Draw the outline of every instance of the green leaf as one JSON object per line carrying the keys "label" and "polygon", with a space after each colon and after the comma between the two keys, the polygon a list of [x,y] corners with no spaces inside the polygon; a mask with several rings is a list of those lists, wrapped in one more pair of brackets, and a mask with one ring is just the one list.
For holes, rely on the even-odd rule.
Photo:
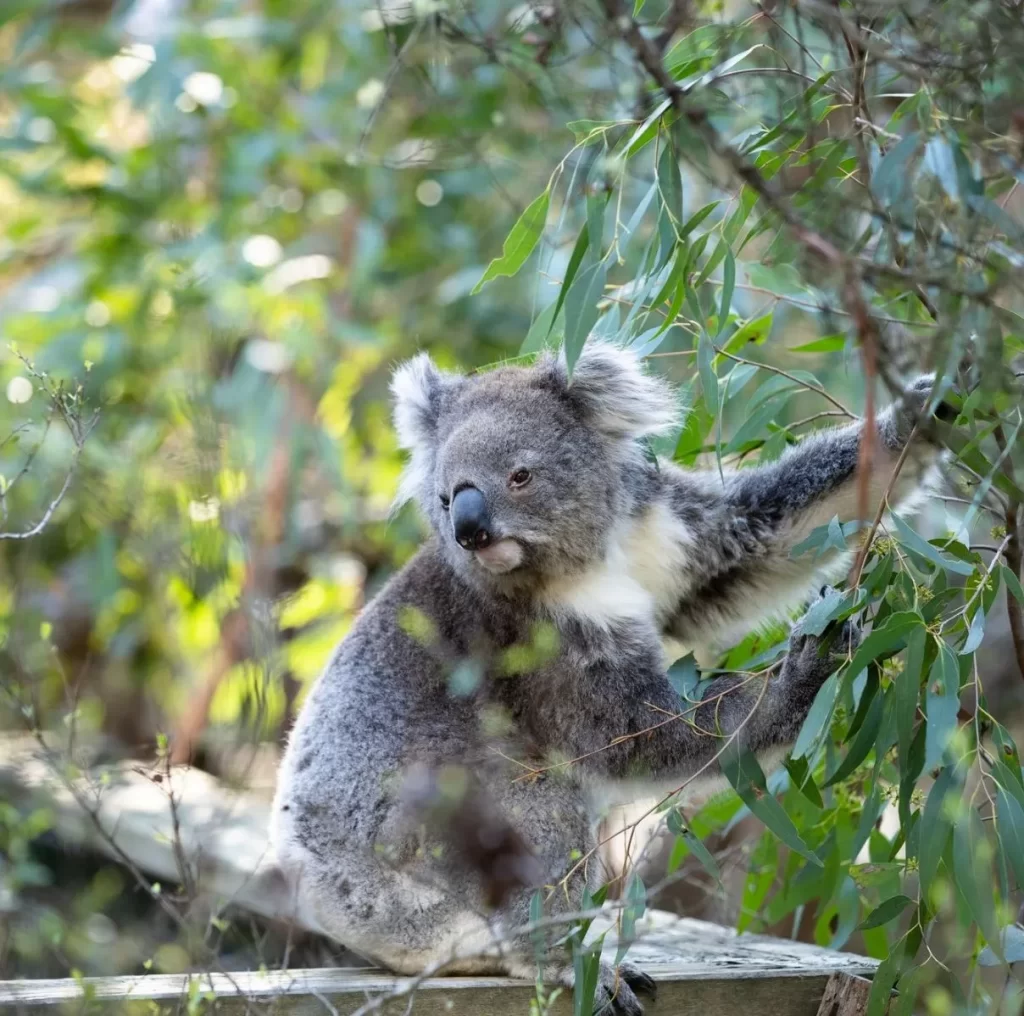
{"label": "green leaf", "polygon": [[675,835],[683,838],[690,852],[696,857],[717,883],[721,886],[721,873],[717,863],[703,842],[693,831],[685,821],[677,809],[672,809],[667,814],[666,819],[669,830]]}
{"label": "green leaf", "polygon": [[923,168],[938,180],[949,197],[956,201],[960,199],[960,189],[955,158],[949,142],[940,135],[936,135],[929,139],[924,151]]}
{"label": "green leaf", "polygon": [[[671,294],[676,295],[681,280],[685,283],[684,277],[687,265],[689,250],[685,243],[681,242],[677,247],[677,253],[671,269],[661,288],[651,302],[651,307],[659,307]],[[672,312],[666,318],[666,323],[670,323]]]}
{"label": "green leaf", "polygon": [[615,960],[616,966],[621,962],[631,944],[636,938],[636,923],[643,917],[646,907],[646,892],[643,881],[638,874],[634,873],[631,877],[627,885],[620,924],[619,937]]}
{"label": "green leaf", "polygon": [[1009,567],[1003,564],[1000,568],[1002,578],[1009,591],[1020,604],[1024,605],[1024,587],[1022,587],[1020,580]]}
{"label": "green leaf", "polygon": [[557,305],[553,304],[542,310],[531,326],[519,350],[521,355],[536,353],[545,348],[549,336],[553,328],[558,309]]}
{"label": "green leaf", "polygon": [[899,542],[908,549],[924,557],[942,568],[964,576],[973,574],[975,569],[973,565],[955,559],[944,555],[916,532],[897,514],[893,513],[891,517],[899,537]]}
{"label": "green leaf", "polygon": [[667,672],[668,679],[673,688],[683,701],[694,701],[697,688],[701,678],[693,654],[690,653],[673,663]]}
{"label": "green leaf", "polygon": [[789,352],[813,353],[840,352],[846,348],[846,337],[842,335],[831,335],[790,348]]}
{"label": "green leaf", "polygon": [[1018,244],[1024,242],[1024,227],[1010,214],[992,200],[982,195],[969,195],[967,199],[968,206],[974,211],[988,219],[993,226],[1009,240]]}
{"label": "green leaf", "polygon": [[855,595],[852,591],[845,591],[830,589],[825,596],[817,600],[806,612],[800,620],[800,629],[803,634],[814,636],[821,636],[828,625],[847,609],[853,606]]}
{"label": "green leaf", "polygon": [[953,858],[955,887],[964,900],[973,918],[990,946],[999,954],[1001,950],[996,922],[993,895],[994,883],[991,864],[992,850],[977,812],[972,807],[964,807],[955,822],[953,829]]}
{"label": "green leaf", "polygon": [[868,841],[885,804],[881,794],[877,778],[878,764],[871,779],[871,790],[863,806],[857,828],[848,852],[851,857],[856,857],[864,845]]}
{"label": "green leaf", "polygon": [[727,352],[735,352],[750,343],[759,344],[764,342],[771,330],[773,319],[773,310],[756,318],[747,319],[727,340],[722,348]]}
{"label": "green leaf", "polygon": [[667,260],[676,242],[682,214],[682,181],[678,156],[669,138],[660,156],[657,168],[657,176],[662,204],[658,217],[658,225],[661,243],[659,265]]}
{"label": "green leaf", "polygon": [[753,815],[762,821],[767,828],[782,842],[814,864],[820,866],[822,862],[803,840],[792,821],[776,799],[768,792],[766,778],[752,752],[734,741],[724,748],[720,760],[721,770]]}
{"label": "green leaf", "polygon": [[970,621],[967,637],[960,651],[960,655],[968,655],[974,652],[980,645],[984,636],[986,618],[984,610],[979,605]]}
{"label": "green leaf", "polygon": [[1003,846],[1004,852],[1012,867],[1019,886],[1024,886],[1024,807],[1016,797],[1001,785],[996,786],[997,809],[997,827]]}
{"label": "green leaf", "polygon": [[[911,966],[923,939],[920,919],[908,931],[892,949],[875,972],[869,994],[865,1016],[881,1016],[892,1011],[892,987],[899,978],[902,987],[902,979],[908,974],[918,969],[920,965]],[[871,934],[882,934],[877,931],[870,931],[864,934],[866,939]]]}
{"label": "green leaf", "polygon": [[895,680],[895,701],[899,757],[901,772],[905,770],[909,756],[919,694],[927,634],[927,630],[922,625],[912,629],[907,639],[904,670]]}
{"label": "green leaf", "polygon": [[724,239],[720,239],[711,255],[705,263],[693,284],[694,290],[699,290],[711,275],[717,267],[724,259],[729,250],[728,245]]}
{"label": "green leaf", "polygon": [[926,742],[924,768],[927,772],[940,763],[946,748],[957,726],[957,718],[960,706],[959,685],[959,667],[956,656],[946,642],[938,641],[938,654],[930,675],[926,697]]}
{"label": "green leaf", "polygon": [[546,190],[527,207],[513,227],[505,241],[502,255],[492,261],[473,290],[473,294],[478,293],[487,282],[499,276],[513,276],[518,272],[538,243],[545,228],[550,196],[549,190]]}
{"label": "green leaf", "polygon": [[840,782],[852,773],[864,760],[875,744],[883,717],[884,696],[877,694],[872,697],[864,720],[845,757],[831,776],[826,779],[824,786],[828,787]]}
{"label": "green leaf", "polygon": [[669,111],[672,104],[672,99],[665,99],[657,105],[654,109],[637,128],[625,147],[626,157],[631,158],[649,144],[659,132],[659,122],[664,114]]}
{"label": "green leaf", "polygon": [[928,890],[936,876],[940,862],[952,831],[952,824],[948,811],[958,798],[960,789],[953,766],[947,766],[942,771],[929,793],[920,821],[918,858],[919,876],[922,898],[927,899]]}
{"label": "green leaf", "polygon": [[889,206],[896,202],[907,190],[911,182],[911,175],[909,171],[909,164],[919,148],[921,139],[919,133],[912,132],[898,142],[887,152],[874,171],[871,182],[871,189],[883,206]]}
{"label": "green leaf", "polygon": [[530,924],[534,926],[531,930],[530,934],[533,945],[535,958],[538,963],[543,963],[545,950],[545,937],[542,929],[536,927],[543,918],[543,893],[538,889],[532,894],[530,902],[529,917]]}
{"label": "green leaf", "polygon": [[[991,471],[992,464],[978,448],[972,446],[971,439],[953,428],[946,428],[941,431],[942,440],[949,449],[954,452],[959,460],[980,476],[987,476]],[[993,485],[1003,493],[1016,500],[1024,501],[1024,491],[1009,474],[1005,463],[1003,463],[993,477]]]}
{"label": "green leaf", "polygon": [[578,236],[569,260],[564,278],[554,307],[554,311],[551,320],[552,326],[562,307],[568,292],[571,287],[589,245],[589,232],[588,225],[584,224]]}
{"label": "green leaf", "polygon": [[564,345],[566,364],[570,375],[588,337],[597,321],[599,314],[598,304],[603,294],[607,270],[605,262],[600,262],[583,269],[568,292],[565,302],[565,332]]}
{"label": "green leaf", "polygon": [[912,905],[913,901],[905,895],[897,894],[884,901],[876,908],[858,925],[856,930],[864,930],[881,926],[890,922],[900,915],[907,906]]}
{"label": "green leaf", "polygon": [[820,688],[805,719],[792,750],[793,756],[804,758],[813,750],[820,734],[829,722],[835,707],[838,681],[837,675],[831,675]]}
{"label": "green leaf", "polygon": [[857,673],[883,654],[899,646],[910,631],[923,625],[923,619],[916,613],[907,611],[892,613],[881,626],[873,630],[864,640],[858,648],[847,668],[849,673]]}
{"label": "green leaf", "polygon": [[793,757],[784,762],[785,767],[791,778],[793,785],[813,804],[819,808],[824,808],[824,802],[811,774],[806,759],[801,757]]}
{"label": "green leaf", "polygon": [[714,348],[709,335],[702,329],[698,344],[698,367],[705,403],[709,412],[713,418],[717,416],[719,408],[718,391],[718,380],[713,367]]}
{"label": "green leaf", "polygon": [[679,231],[680,240],[684,238],[699,225],[712,213],[719,203],[719,201],[712,201],[700,209],[689,218]]}
{"label": "green leaf", "polygon": [[723,271],[723,284],[719,316],[719,335],[721,335],[727,323],[732,301],[735,284],[736,267],[735,260],[731,251],[727,250]]}
{"label": "green leaf", "polygon": [[741,896],[740,914],[737,923],[737,930],[742,933],[750,927],[775,882],[778,868],[778,852],[776,840],[767,830],[761,837],[753,853]]}
{"label": "green leaf", "polygon": [[601,961],[600,950],[593,945],[586,945],[573,941],[573,959],[574,971],[573,1010],[574,1016],[591,1016],[595,1007],[595,996],[599,978]]}

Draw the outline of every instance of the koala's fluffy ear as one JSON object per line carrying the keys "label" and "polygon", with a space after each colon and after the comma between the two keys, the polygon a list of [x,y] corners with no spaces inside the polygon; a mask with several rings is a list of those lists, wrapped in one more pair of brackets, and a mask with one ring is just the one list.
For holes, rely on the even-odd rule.
{"label": "koala's fluffy ear", "polygon": [[400,447],[410,452],[410,460],[402,480],[398,500],[398,504],[418,495],[429,477],[438,421],[444,398],[463,381],[460,376],[440,372],[426,353],[421,353],[397,368],[392,377],[390,386],[393,399],[393,419]]}
{"label": "koala's fluffy ear", "polygon": [[[671,430],[678,420],[677,402],[668,383],[643,371],[640,360],[628,350],[602,342],[588,342],[581,353],[568,382],[568,391],[594,426],[613,438],[632,439],[664,433]],[[560,359],[559,367],[564,372],[564,360]]]}

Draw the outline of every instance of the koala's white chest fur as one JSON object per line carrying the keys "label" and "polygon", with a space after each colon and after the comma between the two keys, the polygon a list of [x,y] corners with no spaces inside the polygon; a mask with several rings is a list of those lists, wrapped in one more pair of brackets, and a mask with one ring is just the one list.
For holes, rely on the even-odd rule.
{"label": "koala's white chest fur", "polygon": [[602,627],[629,620],[647,620],[657,624],[672,614],[688,585],[687,557],[693,544],[693,533],[663,504],[656,502],[641,515],[626,522],[613,534],[604,558],[586,571],[551,583],[544,591],[543,600],[553,613],[571,616]]}

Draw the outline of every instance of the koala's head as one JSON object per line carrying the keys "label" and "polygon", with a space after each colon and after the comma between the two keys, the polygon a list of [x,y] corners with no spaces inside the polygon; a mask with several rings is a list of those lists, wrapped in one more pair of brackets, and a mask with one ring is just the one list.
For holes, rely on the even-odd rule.
{"label": "koala's head", "polygon": [[562,360],[547,355],[531,367],[505,366],[470,377],[441,372],[424,353],[403,365],[394,374],[395,424],[401,446],[411,453],[400,497],[416,499],[428,516],[450,563],[463,575],[501,590],[521,589],[549,577],[569,574],[603,555],[610,531],[628,507],[624,467],[642,455],[637,439],[669,429],[676,416],[675,401],[667,384],[644,373],[636,357],[614,346],[595,343],[586,345],[570,378]]}

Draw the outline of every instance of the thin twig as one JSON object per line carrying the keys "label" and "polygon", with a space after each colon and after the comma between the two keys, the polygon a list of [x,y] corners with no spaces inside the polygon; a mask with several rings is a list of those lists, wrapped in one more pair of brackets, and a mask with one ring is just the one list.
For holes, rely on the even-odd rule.
{"label": "thin twig", "polygon": [[793,381],[802,387],[819,395],[824,398],[837,408],[842,415],[855,420],[859,418],[838,400],[821,387],[807,382],[780,368],[763,363],[749,360],[714,345],[715,352],[737,362],[754,366],[785,377]]}

